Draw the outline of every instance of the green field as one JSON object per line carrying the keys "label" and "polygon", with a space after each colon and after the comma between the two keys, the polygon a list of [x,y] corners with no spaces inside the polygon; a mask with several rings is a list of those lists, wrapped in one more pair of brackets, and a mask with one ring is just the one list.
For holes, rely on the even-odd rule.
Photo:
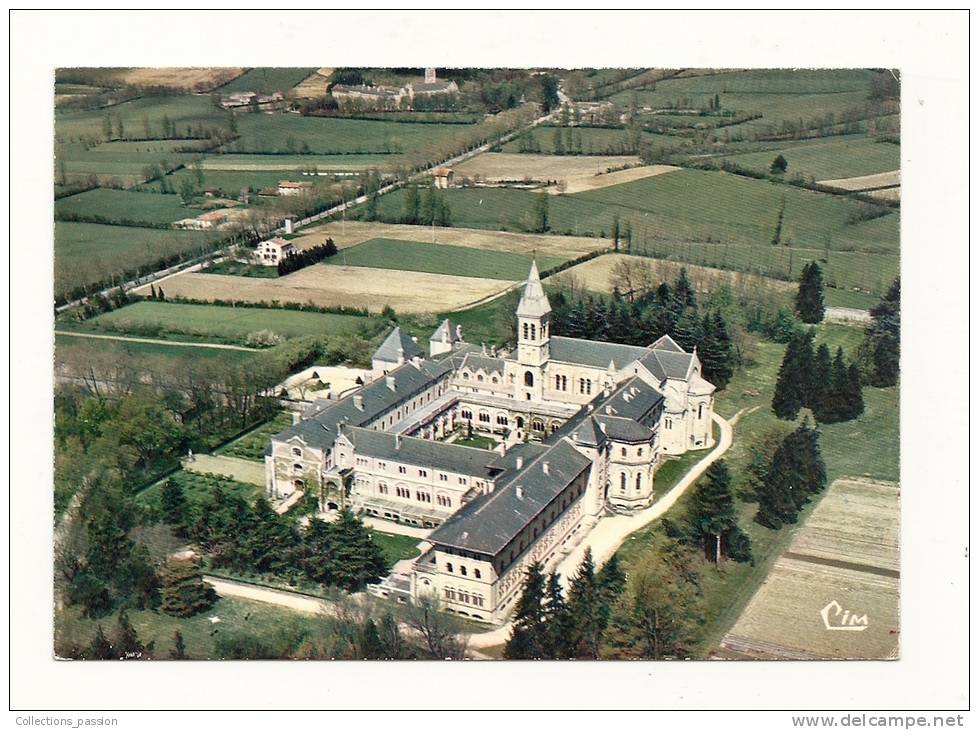
{"label": "green field", "polygon": [[102,139],[104,121],[108,113],[115,125],[116,118],[122,118],[125,136],[145,137],[144,119],[148,125],[151,137],[164,138],[163,127],[164,117],[175,125],[179,134],[184,134],[188,126],[195,127],[199,125],[227,128],[227,111],[214,106],[208,96],[196,95],[177,95],[173,96],[147,96],[104,109],[85,111],[58,111],[55,115],[55,134],[57,143],[69,143],[85,137]]}
{"label": "green field", "polygon": [[[632,225],[633,251],[663,258],[795,280],[806,261],[828,259],[823,265],[827,282],[835,286],[882,292],[899,272],[899,213],[892,210],[873,220],[859,220],[861,214],[876,207],[840,197],[716,171],[683,170],[592,191],[549,198],[550,232],[610,237],[616,214],[622,226]],[[534,222],[533,211],[537,193],[512,189],[456,189],[444,191],[456,226],[496,230],[527,230]],[[379,210],[382,220],[397,220],[403,211],[403,190],[381,197]],[[783,198],[785,203],[780,246],[771,246]]]}
{"label": "green field", "polygon": [[201,269],[201,273],[220,275],[225,275],[242,276],[256,278],[279,278],[278,269],[274,266],[267,266],[255,264],[250,264],[232,260],[226,260],[208,265],[207,268]]}
{"label": "green field", "polygon": [[164,337],[168,335],[184,335],[214,341],[241,343],[250,333],[262,330],[270,330],[285,338],[309,335],[345,334],[356,332],[368,319],[358,316],[248,307],[232,307],[148,301],[142,301],[98,316],[84,322],[81,328],[85,331],[103,333],[127,333],[137,336]]}
{"label": "green field", "polygon": [[203,211],[198,208],[186,207],[178,195],[118,190],[106,188],[99,188],[61,199],[55,202],[55,217],[101,218],[114,221],[123,221],[154,226],[165,225],[184,218],[195,217]]}
{"label": "green field", "polygon": [[258,365],[262,360],[262,356],[269,351],[251,351],[201,347],[192,347],[169,344],[165,342],[157,343],[134,342],[88,338],[63,334],[55,334],[55,362],[84,362],[90,358],[102,358],[113,357],[121,361],[130,361],[140,370],[150,374],[159,372],[168,375],[181,371],[191,370],[199,365],[204,366],[232,367],[240,365]]}
{"label": "green field", "polygon": [[160,229],[70,222],[55,222],[54,274],[56,294],[67,292],[77,287],[95,283],[141,266],[147,266],[166,256],[198,250],[215,238],[215,234],[208,232]]}
{"label": "green field", "polygon": [[152,140],[139,142],[119,141],[104,143],[89,148],[79,143],[66,143],[56,148],[56,160],[64,160],[64,172],[68,181],[95,175],[101,180],[115,178],[123,184],[128,186],[145,178],[147,166],[166,164],[171,167],[178,164],[189,164],[204,151],[207,142],[192,140]]}
{"label": "green field", "polygon": [[639,106],[654,109],[677,108],[707,108],[715,95],[719,95],[722,110],[744,113],[761,113],[762,118],[739,125],[734,129],[756,129],[787,120],[809,119],[829,113],[837,115],[849,110],[859,109],[867,104],[874,72],[865,70],[787,70],[750,70],[671,78],[657,82],[654,88],[623,91],[610,97],[611,101],[626,107],[636,100]]}
{"label": "green field", "polygon": [[241,91],[253,91],[261,93],[271,93],[277,91],[286,92],[316,71],[316,68],[252,68],[242,75],[234,79],[218,90],[223,94]]}
{"label": "green field", "polygon": [[[636,154],[633,143],[629,141],[630,131],[623,129],[615,129],[592,127],[580,127],[573,130],[574,139],[581,139],[581,153],[585,155],[607,155]],[[555,150],[556,133],[560,133],[562,146],[566,144],[567,136],[567,128],[544,126],[527,133],[539,149],[538,154],[553,154]],[[641,137],[642,143],[650,145],[654,149],[677,148],[686,141],[682,138],[642,131]],[[502,145],[502,152],[516,153],[521,151],[521,141],[517,139]]]}
{"label": "green field", "polygon": [[[339,254],[324,261],[328,265],[341,265],[412,271],[514,281],[525,279],[533,257],[508,252],[380,238],[376,238],[343,250]],[[538,266],[542,271],[562,263],[568,259],[548,256],[538,258]]]}
{"label": "green field", "polygon": [[312,117],[284,113],[280,114],[243,114],[238,117],[239,139],[226,146],[223,151],[237,153],[296,153],[304,149],[314,154],[373,153],[397,153],[423,150],[429,145],[437,144],[468,128],[468,125],[450,124],[419,124],[338,118]]}
{"label": "green field", "polygon": [[767,151],[729,155],[713,158],[719,161],[728,160],[744,168],[767,173],[773,160],[780,154],[788,161],[787,177],[798,173],[816,180],[833,179],[866,175],[900,169],[900,145],[876,141],[863,135],[825,138],[808,142],[778,147]]}
{"label": "green field", "polygon": [[204,159],[203,166],[206,174],[212,169],[219,170],[227,168],[231,171],[238,167],[253,168],[257,170],[294,170],[314,167],[320,172],[336,171],[343,172],[387,165],[397,156],[382,154],[348,154],[328,155],[306,154],[279,154],[273,155],[228,153],[210,155]]}

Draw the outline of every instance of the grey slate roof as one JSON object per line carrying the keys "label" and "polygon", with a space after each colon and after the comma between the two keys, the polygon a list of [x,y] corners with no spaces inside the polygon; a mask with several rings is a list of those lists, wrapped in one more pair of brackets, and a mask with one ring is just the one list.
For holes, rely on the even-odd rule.
{"label": "grey slate roof", "polygon": [[641,364],[655,377],[662,381],[668,378],[685,379],[693,361],[694,355],[689,353],[666,350],[652,350],[640,359]]}
{"label": "grey slate roof", "polygon": [[397,436],[391,433],[356,427],[343,427],[343,434],[353,442],[356,454],[439,470],[490,479],[500,472],[490,466],[500,455],[485,449],[457,445],[420,438]]}
{"label": "grey slate roof", "polygon": [[556,361],[583,365],[606,369],[610,362],[614,362],[617,368],[621,368],[628,364],[641,358],[651,352],[648,348],[605,342],[555,336],[550,339],[550,359]]}
{"label": "grey slate roof", "polygon": [[639,421],[664,400],[664,395],[637,376],[627,380],[596,408],[595,414],[609,415]]}
{"label": "grey slate roof", "polygon": [[[493,492],[478,497],[464,506],[429,535],[428,540],[434,544],[464,549],[492,556],[501,552],[531,520],[548,506],[556,496],[576,478],[591,467],[591,461],[579,452],[566,440],[562,439],[520,471],[503,477],[503,483],[498,482]],[[544,474],[543,463],[548,462],[548,473]],[[518,486],[522,495],[518,497]]]}
{"label": "grey slate roof", "polygon": [[633,443],[647,442],[653,437],[653,431],[647,427],[629,418],[599,414],[592,418],[605,426],[605,432],[608,438],[614,441]]}
{"label": "grey slate roof", "polygon": [[446,317],[430,337],[430,342],[441,342],[454,343],[461,340],[457,333],[455,325]]}
{"label": "grey slate roof", "polygon": [[598,425],[593,417],[591,415],[583,419],[580,424],[576,428],[572,430],[572,440],[585,446],[598,447],[606,441],[606,437],[602,430]]}
{"label": "grey slate roof", "polygon": [[657,350],[668,350],[674,352],[682,353],[685,352],[669,335],[663,335],[650,345],[650,349]]}
{"label": "grey slate roof", "polygon": [[450,81],[438,80],[433,83],[419,82],[412,84],[412,89],[414,93],[436,93],[448,91],[452,88],[452,82]]}
{"label": "grey slate roof", "polygon": [[[452,370],[457,364],[450,357],[436,362],[424,361],[418,366],[408,363],[391,370],[386,377],[379,378],[340,400],[332,402],[296,424],[274,436],[272,441],[283,442],[295,436],[300,436],[312,447],[324,449],[331,448],[337,436],[337,424],[344,423],[353,426],[361,426],[373,420],[378,416],[429,387],[433,381]],[[356,407],[355,396],[362,396],[363,409]],[[388,387],[388,377],[393,378],[395,386],[393,391]]]}
{"label": "grey slate roof", "polygon": [[502,375],[504,372],[504,362],[502,358],[497,358],[475,353],[468,353],[462,363],[462,367],[467,367],[474,372],[480,369],[487,373],[496,372]]}
{"label": "grey slate roof", "polygon": [[528,278],[521,298],[517,308],[517,316],[534,317],[541,317],[551,312],[551,308],[541,283],[535,259],[532,263]]}
{"label": "grey slate roof", "polygon": [[372,358],[386,362],[397,363],[399,359],[399,348],[402,352],[404,361],[423,356],[423,351],[408,335],[401,330],[400,326],[396,326],[373,355]]}
{"label": "grey slate roof", "polygon": [[523,459],[523,464],[528,464],[551,448],[545,445],[532,442],[516,444],[508,449],[506,453],[502,455],[498,454],[496,460],[489,465],[493,468],[498,468],[506,470],[515,470],[518,457]]}

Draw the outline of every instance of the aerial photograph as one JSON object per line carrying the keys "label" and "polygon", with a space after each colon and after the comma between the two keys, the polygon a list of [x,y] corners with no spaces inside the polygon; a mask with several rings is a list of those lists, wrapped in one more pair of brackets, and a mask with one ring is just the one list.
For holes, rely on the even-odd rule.
{"label": "aerial photograph", "polygon": [[614,660],[746,662],[900,658],[901,70],[887,68],[353,67],[62,67],[51,70],[53,213],[54,240],[53,589],[51,656],[67,664],[108,660]]}

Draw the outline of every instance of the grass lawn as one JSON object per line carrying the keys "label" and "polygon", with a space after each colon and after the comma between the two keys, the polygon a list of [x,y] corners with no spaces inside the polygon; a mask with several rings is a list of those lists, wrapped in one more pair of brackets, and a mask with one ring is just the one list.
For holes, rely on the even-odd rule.
{"label": "grass lawn", "polygon": [[295,86],[317,70],[314,68],[253,68],[219,88],[220,93],[225,94],[241,91],[252,91],[260,93],[271,93],[277,91],[285,92]]}
{"label": "grass lawn", "polygon": [[[207,503],[215,489],[221,487],[229,496],[240,496],[250,503],[265,492],[263,487],[236,481],[228,477],[196,473],[181,469],[166,479],[172,479],[181,485],[188,503],[192,510],[198,511]],[[162,482],[158,482],[138,494],[136,499],[139,503],[155,507],[159,506]]]}
{"label": "grass lawn", "polygon": [[[76,288],[104,280],[142,266],[149,266],[160,259],[171,255],[197,251],[214,240],[215,234],[209,232],[175,230],[68,222],[55,222],[55,244],[54,281],[56,295]],[[66,201],[79,196],[70,196]]]}
{"label": "grass lawn", "polygon": [[468,437],[463,436],[452,442],[453,445],[464,446],[489,450],[496,448],[500,442],[488,437],[474,434]]}
{"label": "grass lawn", "polygon": [[372,540],[381,548],[388,565],[392,565],[398,561],[415,557],[421,553],[416,547],[420,540],[415,537],[372,530]]}
{"label": "grass lawn", "polygon": [[[621,226],[631,225],[634,252],[643,250],[658,257],[794,280],[806,261],[829,258],[823,265],[825,281],[836,286],[882,292],[899,272],[899,213],[892,210],[873,220],[858,220],[869,208],[856,201],[720,172],[687,169],[583,193],[549,197],[549,215],[551,232],[609,237],[617,215]],[[510,189],[451,189],[444,192],[456,226],[496,230],[525,230],[533,224],[536,192]],[[382,197],[378,208],[384,221],[398,219],[403,207],[403,190]],[[771,244],[784,199],[784,210],[779,247]]]}
{"label": "grass lawn", "polygon": [[[865,414],[853,421],[819,426],[822,453],[827,467],[828,483],[839,477],[847,475],[893,480],[899,479],[899,418],[897,389],[864,388]],[[718,568],[698,560],[704,617],[697,653],[704,655],[711,651],[735,620],[760,583],[764,580],[772,563],[790,543],[795,526],[773,531],[754,523],[757,504],[738,500],[740,524],[751,538],[755,565],[727,562]],[[759,344],[755,364],[737,372],[728,387],[717,395],[717,413],[729,419],[739,410],[757,406],[757,410],[742,415],[734,427],[734,443],[724,458],[731,469],[736,490],[739,485],[749,458],[749,447],[758,436],[776,428],[787,433],[795,424],[778,420],[771,411],[770,404],[784,345],[764,342]],[[631,536],[618,552],[627,572],[642,555],[662,548],[663,538],[654,523]],[[862,329],[825,323],[817,328],[816,343],[826,342],[833,350],[840,344],[849,355],[860,343]],[[672,519],[682,515],[692,496],[691,490],[684,495],[670,512]],[[819,499],[804,508],[797,525],[802,524]],[[655,477],[659,483],[666,463]]]}
{"label": "grass lawn", "polygon": [[216,454],[260,461],[264,461],[264,451],[272,436],[284,430],[293,424],[291,413],[284,412],[277,415],[274,419],[215,451]]}
{"label": "grass lawn", "polygon": [[[525,279],[530,268],[532,257],[514,253],[457,246],[379,238],[375,238],[349,248],[341,249],[340,254],[325,260],[326,264],[366,267],[423,272],[514,281]],[[538,267],[543,270],[556,266],[568,259],[560,257],[545,256],[538,259]]]}
{"label": "grass lawn", "polygon": [[277,267],[243,263],[238,261],[227,260],[209,265],[206,269],[201,269],[202,273],[221,275],[241,276],[259,278],[278,278],[279,275]]}
{"label": "grass lawn", "polygon": [[114,340],[94,339],[57,334],[55,338],[55,362],[83,362],[91,358],[112,358],[131,362],[133,366],[148,373],[170,374],[199,366],[216,365],[224,367],[246,366],[258,367],[263,357],[271,350],[255,351],[234,350],[200,347],[175,346],[164,342],[158,343],[129,342]]}
{"label": "grass lawn", "polygon": [[55,216],[76,216],[84,219],[98,217],[111,221],[122,221],[152,225],[165,225],[180,219],[192,217],[200,214],[203,210],[185,206],[178,195],[117,190],[105,188],[97,188],[86,192],[60,199],[55,204]]}
{"label": "grass lawn", "polygon": [[[276,188],[280,180],[287,179],[300,180],[297,172],[267,170],[229,171],[204,169],[203,173],[204,187],[208,189],[215,188],[225,197],[238,200],[242,190],[258,191],[267,188]],[[167,175],[166,184],[175,190],[179,190],[184,179],[193,178],[195,173],[187,167]],[[158,180],[139,186],[140,190],[159,191],[162,181]],[[255,196],[251,196],[250,203],[257,203]]]}
{"label": "grass lawn", "polygon": [[225,147],[223,151],[237,153],[297,153],[305,145],[309,152],[316,154],[371,153],[398,153],[417,150],[442,142],[468,126],[457,124],[427,124],[303,116],[297,114],[276,113],[272,114],[242,114],[238,116],[239,138]]}
{"label": "grass lawn", "polygon": [[236,154],[231,153],[210,155],[201,162],[206,175],[209,171],[281,170],[296,170],[315,167],[318,172],[346,172],[367,169],[371,167],[379,167],[390,164],[398,156],[383,154],[345,154],[331,155],[297,154],[293,155],[285,154],[268,155],[254,154]]}
{"label": "grass lawn", "polygon": [[797,173],[819,180],[854,177],[900,169],[900,145],[882,142],[866,136],[860,136],[833,137],[778,147],[771,150],[722,156],[717,160],[729,160],[741,167],[767,173],[773,160],[780,154],[786,159],[788,166],[786,174],[790,176]]}
{"label": "grass lawn", "polygon": [[824,304],[828,307],[841,307],[868,310],[880,301],[880,297],[860,292],[834,288],[826,288],[824,291]]}
{"label": "grass lawn", "polygon": [[86,332],[125,333],[142,336],[163,337],[170,335],[182,335],[207,340],[234,343],[243,342],[249,334],[262,330],[270,330],[282,337],[287,338],[316,334],[355,333],[368,319],[359,316],[251,307],[233,307],[150,301],[141,301],[85,321],[75,328]]}
{"label": "grass lawn", "polygon": [[[128,616],[143,644],[154,643],[153,656],[158,659],[167,659],[174,645],[174,634],[177,630],[182,634],[189,659],[217,658],[215,647],[221,637],[246,633],[265,643],[275,643],[317,628],[319,619],[289,609],[232,597],[221,597],[208,611],[189,618],[176,618],[156,610],[129,611]],[[116,619],[113,614],[97,620],[82,617],[78,607],[68,607],[55,615],[55,633],[67,642],[87,646],[93,638],[100,622],[108,635],[116,629]]]}

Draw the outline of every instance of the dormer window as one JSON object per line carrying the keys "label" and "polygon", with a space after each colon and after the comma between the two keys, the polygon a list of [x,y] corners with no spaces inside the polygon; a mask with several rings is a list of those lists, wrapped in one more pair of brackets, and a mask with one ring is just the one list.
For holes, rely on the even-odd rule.
{"label": "dormer window", "polygon": [[297,447],[293,447],[292,449],[292,453],[294,456],[301,457],[302,455],[302,451],[301,449]]}

